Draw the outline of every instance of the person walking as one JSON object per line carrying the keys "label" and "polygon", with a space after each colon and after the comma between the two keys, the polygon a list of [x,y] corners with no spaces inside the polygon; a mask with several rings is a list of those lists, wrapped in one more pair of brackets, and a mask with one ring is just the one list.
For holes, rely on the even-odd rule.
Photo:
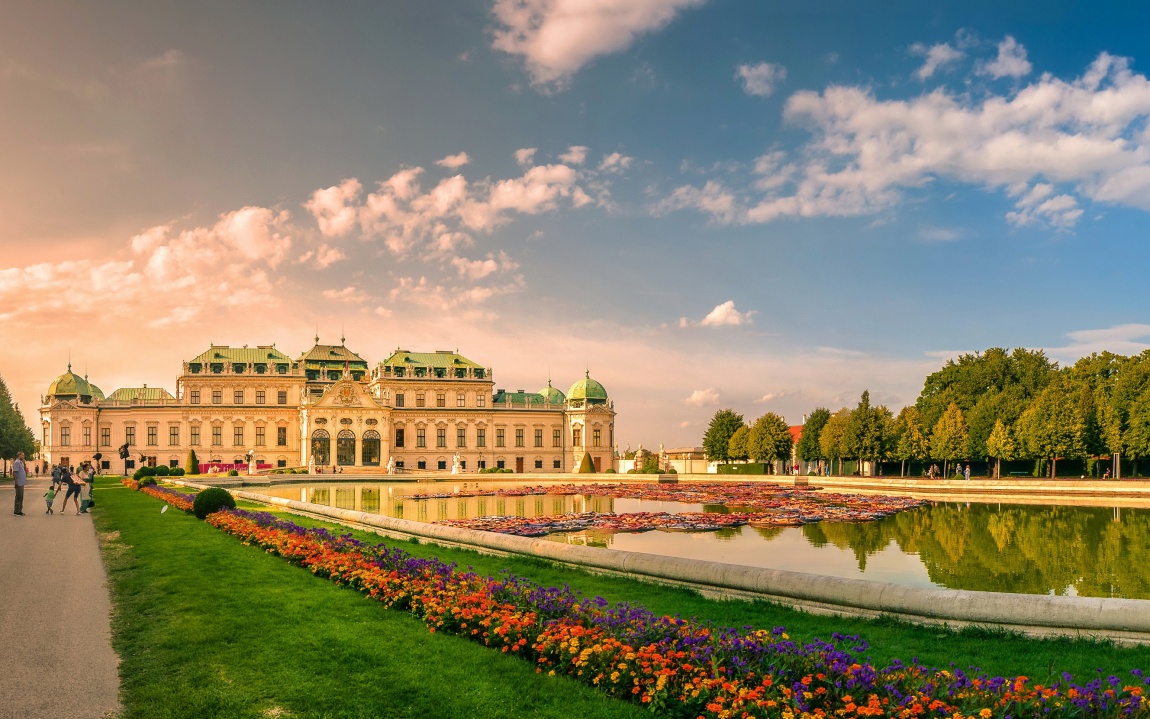
{"label": "person walking", "polygon": [[27,484],[27,469],[24,452],[18,452],[17,457],[12,466],[15,486],[14,515],[19,516],[24,516],[23,507],[23,503],[25,488]]}
{"label": "person walking", "polygon": [[970,479],[970,465],[966,464],[964,471],[964,479],[967,481],[971,480]]}

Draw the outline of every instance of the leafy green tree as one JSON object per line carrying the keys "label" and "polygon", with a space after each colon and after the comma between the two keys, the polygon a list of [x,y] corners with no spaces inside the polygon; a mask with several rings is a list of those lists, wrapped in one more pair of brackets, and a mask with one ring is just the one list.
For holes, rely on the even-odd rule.
{"label": "leafy green tree", "polygon": [[944,461],[943,476],[947,475],[947,462],[956,461],[967,455],[968,431],[963,412],[953,401],[935,425],[931,434],[931,453],[933,457]]}
{"label": "leafy green tree", "polygon": [[869,390],[864,390],[856,407],[851,413],[846,435],[846,448],[850,456],[857,457],[860,461],[877,463],[885,459],[890,453],[890,440],[892,432],[890,412],[886,407],[871,407]]}
{"label": "leafy green tree", "polygon": [[722,409],[715,413],[704,435],[703,444],[706,455],[710,460],[724,462],[730,460],[729,449],[730,439],[738,429],[744,425],[743,416],[730,409]]}
{"label": "leafy green tree", "polygon": [[797,453],[800,459],[809,463],[822,461],[829,458],[823,453],[819,440],[822,430],[831,416],[829,410],[820,407],[814,410],[805,420],[797,447]]}
{"label": "leafy green tree", "polygon": [[921,416],[916,407],[912,405],[903,408],[895,419],[893,428],[894,440],[894,447],[893,456],[901,461],[900,477],[906,475],[906,462],[914,460],[925,460],[930,454],[929,438],[922,424]]}
{"label": "leafy green tree", "polygon": [[819,444],[824,457],[829,460],[838,459],[838,471],[842,472],[842,459],[847,456],[846,436],[849,428],[851,410],[843,407],[828,419],[819,435]]}
{"label": "leafy green tree", "polygon": [[750,456],[748,444],[751,431],[746,425],[742,425],[732,436],[728,444],[728,455],[731,460],[747,460]]}
{"label": "leafy green tree", "polygon": [[788,426],[784,419],[775,413],[768,412],[759,418],[750,429],[747,444],[748,453],[754,461],[768,463],[771,468],[770,473],[774,474],[774,463],[781,460],[789,461],[793,440],[788,430]]}
{"label": "leafy green tree", "polygon": [[27,426],[18,405],[13,402],[10,393],[2,377],[0,377],[0,456],[4,461],[4,467],[3,474],[7,474],[9,462],[15,459],[18,453],[23,452],[29,461],[35,456],[36,441],[32,432]]}
{"label": "leafy green tree", "polygon": [[1010,460],[1014,458],[1016,450],[1015,442],[1009,428],[1000,418],[996,423],[987,440],[986,444],[988,456],[996,458],[995,473],[995,479],[1000,478],[1001,464],[1002,459]]}
{"label": "leafy green tree", "polygon": [[1035,400],[1020,418],[1017,428],[1018,439],[1030,457],[1037,459],[1051,459],[1050,478],[1056,477],[1057,458],[1062,457],[1081,457],[1085,455],[1085,446],[1083,442],[1083,422],[1078,412],[1077,399],[1069,393],[1069,381],[1059,375]]}
{"label": "leafy green tree", "polygon": [[1133,470],[1133,476],[1138,477],[1137,464],[1139,459],[1150,456],[1150,387],[1147,388],[1140,397],[1132,403],[1129,409],[1129,421],[1127,429],[1124,434],[1124,450],[1134,460]]}
{"label": "leafy green tree", "polygon": [[198,475],[200,472],[198,459],[194,449],[189,449],[189,451],[186,462],[186,473],[189,475]]}

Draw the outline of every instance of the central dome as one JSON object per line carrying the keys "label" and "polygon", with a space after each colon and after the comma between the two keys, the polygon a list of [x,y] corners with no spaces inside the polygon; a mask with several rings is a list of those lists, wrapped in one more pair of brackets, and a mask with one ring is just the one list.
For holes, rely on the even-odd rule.
{"label": "central dome", "polygon": [[553,387],[550,380],[549,381],[547,387],[539,391],[539,394],[543,397],[545,401],[553,405],[563,404],[567,399],[559,389]]}
{"label": "central dome", "polygon": [[92,388],[86,380],[72,372],[70,364],[67,371],[55,379],[50,385],[47,392],[48,396],[61,398],[72,397],[91,398],[93,394]]}

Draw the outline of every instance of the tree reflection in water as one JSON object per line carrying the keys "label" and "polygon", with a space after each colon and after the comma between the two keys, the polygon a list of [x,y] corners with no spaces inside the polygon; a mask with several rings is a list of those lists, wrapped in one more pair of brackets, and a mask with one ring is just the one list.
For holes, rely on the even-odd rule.
{"label": "tree reflection in water", "polygon": [[802,533],[814,547],[831,545],[854,553],[861,571],[865,571],[867,558],[885,549],[893,539],[903,552],[918,554],[932,582],[948,588],[1034,594],[1051,593],[1098,597],[1150,598],[1150,574],[1143,559],[1150,555],[1150,510],[1115,510],[1108,508],[1020,506],[945,503],[929,506],[866,523],[820,523],[803,526]]}

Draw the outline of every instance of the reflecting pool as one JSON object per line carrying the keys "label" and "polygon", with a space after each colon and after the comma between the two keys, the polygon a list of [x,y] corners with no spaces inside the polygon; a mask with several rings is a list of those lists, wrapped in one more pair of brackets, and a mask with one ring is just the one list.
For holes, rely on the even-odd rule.
{"label": "reflecting pool", "polygon": [[[795,527],[754,528],[742,526],[711,532],[663,532],[617,533],[590,531],[548,535],[549,540],[633,551],[916,586],[1021,593],[1150,598],[1150,509],[944,502],[868,522],[852,523],[822,522]],[[729,512],[725,506],[578,495],[454,496],[460,491],[519,487],[517,483],[407,483],[283,485],[248,490],[337,507],[426,522],[492,516],[540,517],[579,512]],[[429,499],[410,499],[412,494],[439,494]]]}

